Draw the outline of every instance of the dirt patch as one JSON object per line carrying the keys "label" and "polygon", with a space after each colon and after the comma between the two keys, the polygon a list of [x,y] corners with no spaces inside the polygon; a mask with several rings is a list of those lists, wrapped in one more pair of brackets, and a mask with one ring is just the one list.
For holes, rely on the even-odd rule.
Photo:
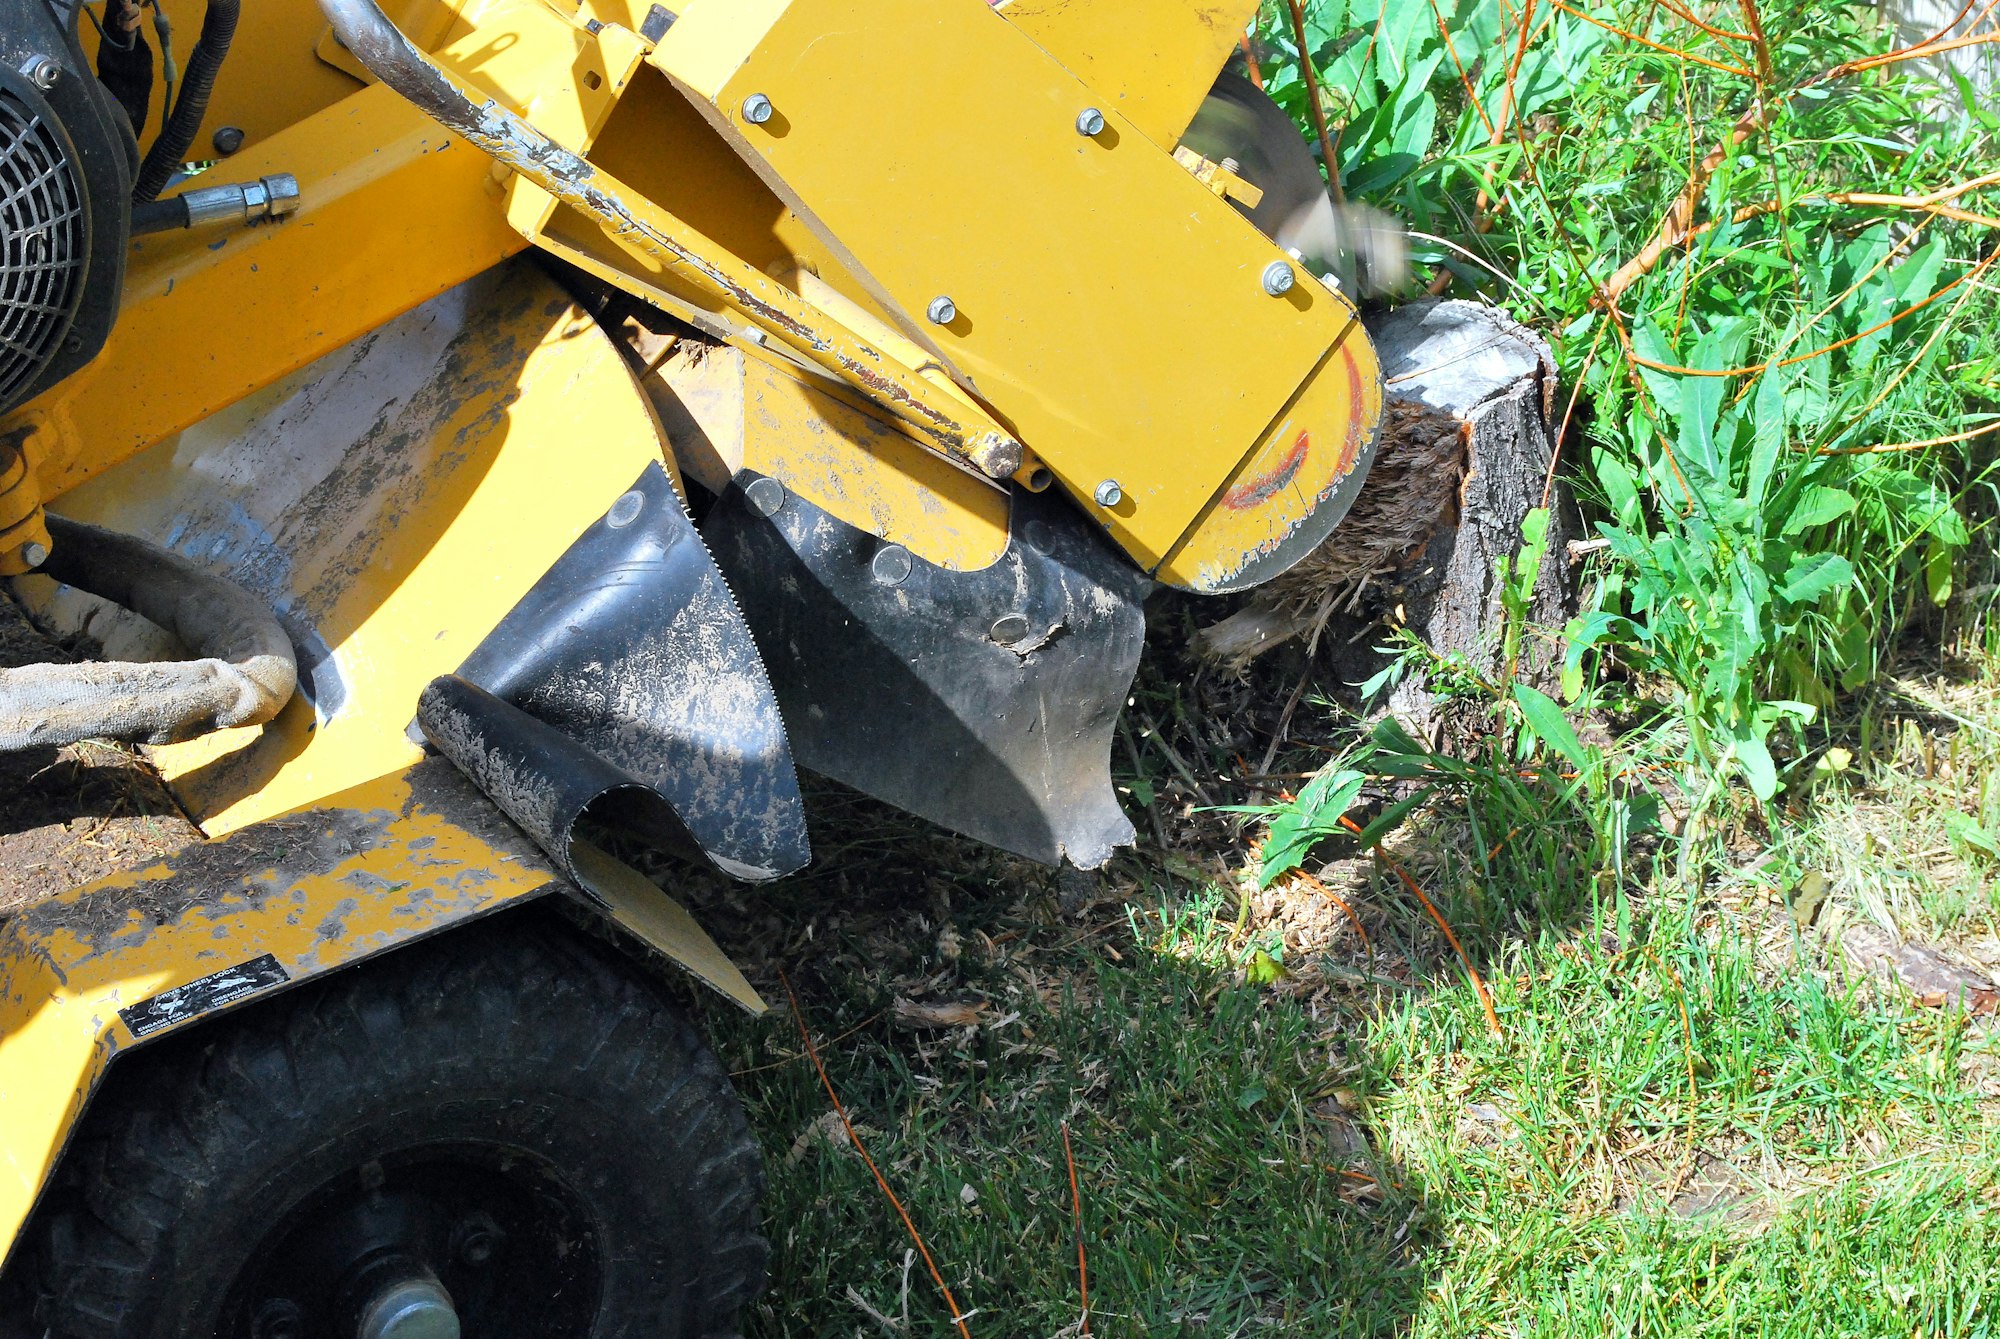
{"label": "dirt patch", "polygon": [[[0,754],[0,918],[49,896],[124,868],[150,863],[201,839],[151,768],[131,750],[113,744],[89,743]],[[8,594],[0,590],[0,668],[74,658],[38,634]]]}

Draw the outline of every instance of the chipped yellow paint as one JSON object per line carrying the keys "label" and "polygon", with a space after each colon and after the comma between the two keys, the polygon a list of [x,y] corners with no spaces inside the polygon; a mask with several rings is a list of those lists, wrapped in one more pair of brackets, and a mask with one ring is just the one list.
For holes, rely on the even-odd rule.
{"label": "chipped yellow paint", "polygon": [[[1344,296],[1321,289],[1320,296],[1349,310],[1350,327],[1303,389],[1224,484],[1155,576],[1171,585],[1206,592],[1236,591],[1263,581],[1317,544],[1345,513],[1366,474],[1383,410],[1384,383],[1378,356]],[[1254,564],[1273,558],[1276,565],[1258,569]]]}
{"label": "chipped yellow paint", "polygon": [[[325,802],[137,871],[122,873],[42,902],[0,926],[0,1255],[17,1235],[91,1094],[115,1056],[136,1042],[119,1011],[269,953],[295,982],[383,952],[474,917],[561,887],[547,860],[447,763],[435,760],[330,797]],[[260,999],[281,984],[250,992],[242,1000]]]}

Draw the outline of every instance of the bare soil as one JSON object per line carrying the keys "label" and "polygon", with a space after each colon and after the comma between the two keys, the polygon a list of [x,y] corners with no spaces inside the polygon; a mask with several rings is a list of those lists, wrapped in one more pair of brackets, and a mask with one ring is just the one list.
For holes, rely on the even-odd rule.
{"label": "bare soil", "polygon": [[[150,863],[201,839],[199,831],[189,822],[156,774],[135,752],[121,746],[96,742],[0,754],[0,918],[37,901],[116,871]],[[10,596],[0,590],[0,668],[74,658],[36,631]]]}

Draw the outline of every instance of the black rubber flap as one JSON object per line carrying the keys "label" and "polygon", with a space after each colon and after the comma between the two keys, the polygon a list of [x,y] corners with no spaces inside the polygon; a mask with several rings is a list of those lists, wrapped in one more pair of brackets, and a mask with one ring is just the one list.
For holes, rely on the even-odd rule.
{"label": "black rubber flap", "polygon": [[699,854],[732,877],[761,881],[794,871],[810,861],[804,808],[779,708],[750,632],[668,478],[651,464],[630,489],[556,563],[453,675],[434,680],[421,699],[418,719],[426,737],[571,874],[571,830],[584,812],[666,847]]}
{"label": "black rubber flap", "polygon": [[[791,726],[791,739],[802,765],[969,836],[1038,860],[1097,867],[1135,835],[1110,783],[1109,752],[1144,642],[1143,596],[1153,585],[1072,508],[1050,495],[1014,494],[1010,546],[994,564],[975,572],[950,571],[847,524],[769,480],[746,470],[703,522],[718,563],[735,584]],[[761,506],[748,505],[753,485]]]}

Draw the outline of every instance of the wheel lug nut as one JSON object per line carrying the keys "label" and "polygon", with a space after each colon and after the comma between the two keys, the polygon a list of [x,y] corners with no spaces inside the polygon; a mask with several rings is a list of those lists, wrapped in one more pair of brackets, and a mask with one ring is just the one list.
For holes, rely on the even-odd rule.
{"label": "wheel lug nut", "polygon": [[468,1266],[480,1266],[489,1263],[499,1252],[505,1242],[506,1234],[490,1216],[484,1213],[475,1213],[461,1220],[452,1230],[451,1249],[454,1256]]}

